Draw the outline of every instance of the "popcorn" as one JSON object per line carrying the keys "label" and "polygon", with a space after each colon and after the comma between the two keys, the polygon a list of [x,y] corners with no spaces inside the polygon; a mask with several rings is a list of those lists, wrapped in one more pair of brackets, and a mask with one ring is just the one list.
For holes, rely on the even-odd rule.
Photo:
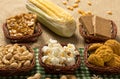
{"label": "popcorn", "polygon": [[67,58],[67,60],[66,64],[70,66],[74,65],[75,63],[75,58],[71,57],[69,58]]}
{"label": "popcorn", "polygon": [[70,65],[70,66],[75,64],[75,59],[76,55],[79,55],[79,52],[78,52],[73,44],[67,44],[67,46],[62,46],[59,42],[58,44],[57,40],[54,40],[50,39],[48,45],[49,46],[44,46],[42,49],[43,54],[44,52],[44,56],[42,58],[42,62],[47,63],[45,64],[50,64],[59,66],[63,66]]}

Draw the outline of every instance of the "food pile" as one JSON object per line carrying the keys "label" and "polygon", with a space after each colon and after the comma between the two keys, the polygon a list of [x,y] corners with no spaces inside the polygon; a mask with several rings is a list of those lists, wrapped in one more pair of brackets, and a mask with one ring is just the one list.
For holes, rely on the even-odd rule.
{"label": "food pile", "polygon": [[42,50],[43,54],[42,61],[43,62],[50,65],[63,66],[71,66],[75,64],[76,60],[75,57],[76,59],[76,55],[79,55],[79,52],[78,52],[73,44],[67,44],[66,46],[62,46],[61,44],[56,41],[58,40],[54,40],[50,39],[48,45],[47,46],[43,46]]}
{"label": "food pile", "polygon": [[90,56],[88,58],[88,62],[97,66],[101,66],[101,67],[105,66],[112,67],[120,67],[120,43],[115,40],[109,39],[111,40],[107,40],[104,44],[100,43],[95,43],[90,46],[88,50],[88,51],[90,54]]}
{"label": "food pile", "polygon": [[32,13],[24,13],[8,18],[6,22],[7,26],[7,27],[9,31],[10,36],[18,36],[31,35],[34,33],[35,28],[36,24],[35,24],[37,19],[37,15]]}
{"label": "food pile", "polygon": [[26,47],[27,46],[15,44],[11,45],[13,44],[7,44],[9,45],[0,46],[0,70],[2,68],[15,69],[23,67],[26,67],[30,66],[31,62],[33,60],[33,56],[35,56],[30,52],[29,51]]}

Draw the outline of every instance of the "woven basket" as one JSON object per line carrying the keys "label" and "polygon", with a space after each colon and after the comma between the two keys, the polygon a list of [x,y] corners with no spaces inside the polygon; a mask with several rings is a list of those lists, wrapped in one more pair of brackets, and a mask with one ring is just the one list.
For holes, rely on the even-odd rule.
{"label": "woven basket", "polygon": [[120,73],[120,67],[110,67],[106,66],[102,67],[94,65],[88,62],[88,60],[87,60],[90,54],[88,51],[88,47],[89,48],[91,44],[90,44],[86,46],[84,50],[84,62],[85,64],[92,73],[99,74],[116,74]]}
{"label": "woven basket", "polygon": [[9,76],[20,75],[24,75],[28,73],[26,72],[28,72],[34,68],[35,64],[35,55],[32,48],[29,46],[25,44],[19,44],[20,46],[24,46],[22,45],[26,46],[27,50],[30,50],[28,51],[34,55],[32,62],[31,60],[31,62],[30,66],[25,67],[21,67],[16,69],[11,68],[13,69],[7,68],[0,68],[0,76]]}
{"label": "woven basket", "polygon": [[[45,64],[44,61],[43,63],[41,58],[43,57],[43,53],[41,49],[42,49],[42,46],[39,50],[39,57],[38,57],[40,65],[43,67],[44,67],[46,73],[55,74],[74,74],[75,73],[75,69],[76,71],[80,66],[80,61],[81,63],[80,59],[80,55],[77,55],[76,58],[76,64],[75,64],[71,66],[58,66]],[[62,46],[65,46],[67,44],[62,44]],[[47,46],[46,44],[45,46]]]}
{"label": "woven basket", "polygon": [[5,37],[11,41],[11,42],[16,43],[16,42],[21,43],[29,42],[33,42],[37,41],[38,37],[40,36],[42,32],[40,23],[37,23],[36,28],[34,34],[30,35],[20,36],[10,36],[9,32],[7,28],[7,24],[5,24],[7,23],[3,24],[3,29]]}
{"label": "woven basket", "polygon": [[14,68],[15,69],[11,68],[12,69],[8,68],[0,68],[0,76],[9,76],[20,75],[24,75],[28,73],[26,72],[28,72],[34,68],[35,64],[35,55],[32,48],[28,45],[24,44],[19,44],[20,46],[24,46],[22,45],[26,46],[26,47],[29,51],[30,52],[34,55],[33,60],[32,60],[30,65],[26,67]]}
{"label": "woven basket", "polygon": [[83,25],[80,25],[79,27],[79,31],[81,35],[84,39],[86,43],[92,43],[99,42],[103,42],[109,39],[115,39],[117,34],[117,27],[115,23],[111,20],[112,25],[111,38],[99,36],[88,35],[83,27]]}

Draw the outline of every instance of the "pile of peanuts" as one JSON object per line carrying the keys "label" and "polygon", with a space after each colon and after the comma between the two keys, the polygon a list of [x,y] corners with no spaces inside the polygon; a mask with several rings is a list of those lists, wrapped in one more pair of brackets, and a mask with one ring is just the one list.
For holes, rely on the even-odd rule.
{"label": "pile of peanuts", "polygon": [[7,27],[9,31],[10,36],[18,36],[31,35],[34,33],[36,20],[37,20],[37,15],[32,13],[23,13],[19,15],[17,15],[13,17],[8,18],[6,22],[7,23]]}
{"label": "pile of peanuts", "polygon": [[32,59],[33,61],[33,56],[35,56],[31,53],[30,53],[26,47],[27,46],[15,44],[7,44],[9,45],[1,46],[0,47],[0,68],[11,68],[9,69],[16,68],[25,67],[30,66]]}

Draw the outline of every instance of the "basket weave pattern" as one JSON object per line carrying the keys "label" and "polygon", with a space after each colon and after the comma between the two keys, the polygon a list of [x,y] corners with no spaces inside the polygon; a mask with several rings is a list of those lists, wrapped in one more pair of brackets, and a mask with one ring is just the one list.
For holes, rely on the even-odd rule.
{"label": "basket weave pattern", "polygon": [[37,41],[39,35],[40,36],[42,32],[42,31],[40,27],[41,27],[40,23],[37,23],[36,28],[34,34],[30,35],[20,36],[10,36],[9,32],[7,28],[7,24],[5,24],[7,23],[3,24],[3,29],[5,37],[10,40],[10,41],[14,43],[17,42],[32,42]]}
{"label": "basket weave pattern", "polygon": [[23,75],[24,74],[25,76],[25,73],[33,69],[35,65],[35,55],[32,49],[29,45],[23,44],[18,44],[21,46],[22,45],[26,46],[26,47],[29,51],[29,52],[33,54],[33,59],[31,60],[31,64],[29,66],[25,67],[24,66],[19,68],[13,68],[15,69],[11,68],[13,69],[7,68],[0,68],[0,75],[3,76],[8,76],[19,75]]}
{"label": "basket weave pattern", "polygon": [[85,64],[89,69],[90,70],[94,73],[99,74],[116,74],[120,73],[120,67],[110,67],[106,66],[102,67],[94,65],[88,62],[88,60],[87,60],[89,56],[88,49],[89,48],[91,44],[87,45],[84,49],[84,62]]}
{"label": "basket weave pattern", "polygon": [[[80,62],[80,55],[77,55],[76,58],[76,64],[75,64],[71,66],[58,66],[46,64],[43,62],[42,61],[43,53],[41,49],[42,49],[42,46],[39,50],[39,55],[38,59],[41,66],[44,67],[46,73],[57,74],[71,74],[75,73],[75,70],[79,68],[81,60]],[[62,44],[62,46],[66,46],[64,45]],[[46,46],[47,46],[47,45],[46,44]]]}
{"label": "basket weave pattern", "polygon": [[103,42],[109,39],[115,39],[117,34],[117,28],[116,24],[112,21],[111,20],[112,25],[111,38],[110,38],[99,36],[88,35],[85,31],[82,24],[81,26],[80,24],[79,29],[79,31],[81,35],[84,39],[86,43],[90,43],[99,42]]}

